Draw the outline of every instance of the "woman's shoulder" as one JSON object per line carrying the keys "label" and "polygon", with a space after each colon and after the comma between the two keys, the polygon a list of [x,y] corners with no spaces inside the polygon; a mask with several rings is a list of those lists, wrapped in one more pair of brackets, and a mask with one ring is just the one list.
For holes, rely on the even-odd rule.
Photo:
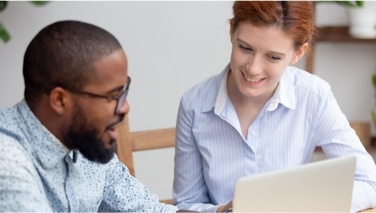
{"label": "woman's shoulder", "polygon": [[181,106],[188,110],[188,109],[202,111],[206,111],[210,110],[214,107],[217,96],[220,89],[221,83],[228,71],[225,70],[213,76],[209,77],[195,85],[186,91],[183,95],[181,99]]}
{"label": "woman's shoulder", "polygon": [[201,81],[187,90],[185,92],[183,96],[185,98],[196,98],[209,96],[216,95],[219,89],[220,84],[223,77],[225,73],[221,71],[221,73],[211,76]]}
{"label": "woman's shoulder", "polygon": [[326,91],[330,91],[331,90],[331,86],[328,82],[317,75],[310,73],[305,70],[301,69],[297,67],[289,66],[287,69],[283,78],[286,81],[293,85],[295,89],[303,90],[307,90],[307,92],[321,93]]}

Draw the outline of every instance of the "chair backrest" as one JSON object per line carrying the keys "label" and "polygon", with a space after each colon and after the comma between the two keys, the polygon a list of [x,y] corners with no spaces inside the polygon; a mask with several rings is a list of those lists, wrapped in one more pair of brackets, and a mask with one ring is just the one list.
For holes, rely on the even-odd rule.
{"label": "chair backrest", "polygon": [[[116,152],[120,161],[124,163],[128,168],[132,176],[135,176],[135,171],[133,157],[133,152],[137,151],[154,150],[156,149],[174,147],[175,145],[175,128],[171,128],[155,129],[151,130],[130,132],[128,117],[129,116],[125,116],[125,121],[123,125],[119,127],[119,134],[118,138],[116,142]],[[166,200],[161,200],[161,202],[172,204],[172,199],[168,199]]]}

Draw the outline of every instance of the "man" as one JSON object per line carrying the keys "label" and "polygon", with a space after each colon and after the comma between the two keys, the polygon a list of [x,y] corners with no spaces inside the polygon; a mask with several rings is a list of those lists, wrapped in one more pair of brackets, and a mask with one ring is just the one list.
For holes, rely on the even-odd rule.
{"label": "man", "polygon": [[124,117],[130,110],[126,99],[131,80],[127,72],[127,59],[122,47],[115,37],[105,30],[93,25],[77,21],[59,21],[44,28],[35,36],[27,48],[24,56],[23,73],[25,85],[24,99],[11,108],[0,110],[0,207],[1,211],[76,212],[118,211],[125,212],[174,212],[178,210],[175,206],[159,203],[157,196],[150,194],[146,187],[130,175],[127,169],[114,154],[114,143],[118,135],[117,128],[122,122]]}

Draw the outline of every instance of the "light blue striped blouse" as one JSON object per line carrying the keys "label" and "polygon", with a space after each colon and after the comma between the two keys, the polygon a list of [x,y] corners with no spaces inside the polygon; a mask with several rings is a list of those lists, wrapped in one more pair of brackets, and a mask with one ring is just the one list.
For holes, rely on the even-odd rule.
{"label": "light blue striped blouse", "polygon": [[355,132],[350,126],[347,119],[339,107],[328,83],[316,76],[294,67],[288,67],[279,83],[278,87],[275,93],[266,104],[248,129],[247,140],[242,136],[239,121],[236,113],[227,95],[226,88],[226,80],[229,67],[227,66],[221,73],[206,80],[187,91],[182,97],[178,112],[175,155],[175,164],[173,194],[175,204],[181,209],[200,211],[216,211],[219,205],[232,201],[235,183],[240,177],[292,167],[311,162],[313,151],[320,145],[328,158],[350,155],[356,155],[357,163],[352,205],[353,211],[376,206],[376,167],[372,158],[366,151]]}

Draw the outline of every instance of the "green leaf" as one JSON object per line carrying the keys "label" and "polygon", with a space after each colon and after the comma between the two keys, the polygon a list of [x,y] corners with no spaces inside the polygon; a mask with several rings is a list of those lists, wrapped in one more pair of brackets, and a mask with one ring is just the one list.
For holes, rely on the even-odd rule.
{"label": "green leaf", "polygon": [[1,23],[0,24],[0,37],[5,43],[9,41],[10,40],[10,36],[6,29],[3,27]]}
{"label": "green leaf", "polygon": [[354,5],[353,2],[349,1],[336,1],[336,3],[337,3],[344,6],[349,7],[355,7],[355,3]]}
{"label": "green leaf", "polygon": [[3,11],[5,9],[7,5],[7,1],[0,1],[0,11]]}
{"label": "green leaf", "polygon": [[336,3],[343,6],[348,7],[354,7],[352,8],[359,7],[363,7],[364,1],[333,1]]}
{"label": "green leaf", "polygon": [[372,112],[372,119],[374,123],[375,126],[376,124],[376,109],[373,109]]}
{"label": "green leaf", "polygon": [[49,1],[29,1],[35,5],[40,6],[47,4]]}
{"label": "green leaf", "polygon": [[376,89],[376,73],[374,74],[373,74],[372,78],[372,82],[375,89]]}
{"label": "green leaf", "polygon": [[356,1],[356,5],[359,7],[363,7],[364,5],[364,1]]}

